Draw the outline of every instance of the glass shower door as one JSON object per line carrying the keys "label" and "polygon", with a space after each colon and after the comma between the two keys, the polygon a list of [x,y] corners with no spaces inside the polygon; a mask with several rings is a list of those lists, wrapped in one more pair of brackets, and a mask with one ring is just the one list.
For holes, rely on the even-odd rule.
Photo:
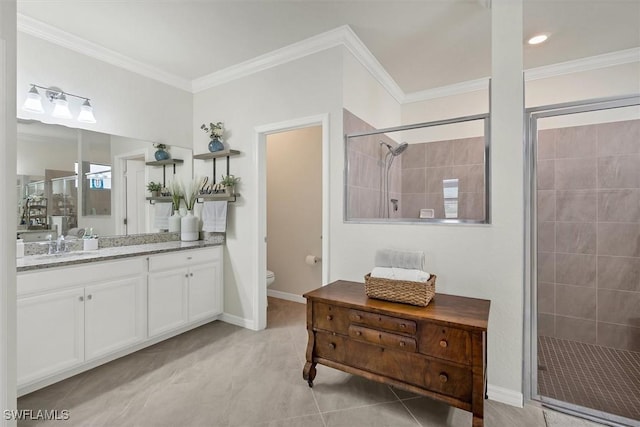
{"label": "glass shower door", "polygon": [[532,180],[531,194],[532,264],[532,311],[535,323],[532,328],[532,397],[546,404],[629,425],[640,423],[640,109],[636,98],[539,110],[531,114],[530,125]]}

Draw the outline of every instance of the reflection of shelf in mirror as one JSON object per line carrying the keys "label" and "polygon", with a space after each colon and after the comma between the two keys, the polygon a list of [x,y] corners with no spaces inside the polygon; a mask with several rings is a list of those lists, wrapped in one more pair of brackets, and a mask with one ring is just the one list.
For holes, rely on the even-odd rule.
{"label": "reflection of shelf in mirror", "polygon": [[171,196],[155,196],[150,197],[146,197],[146,201],[147,199],[152,205],[156,203],[154,202],[159,202],[163,203],[167,202],[168,203],[172,203],[173,200]]}
{"label": "reflection of shelf in mirror", "polygon": [[153,161],[146,162],[146,165],[151,166],[164,166],[169,165],[182,164],[184,161],[181,159],[165,159],[167,160]]}
{"label": "reflection of shelf in mirror", "polygon": [[194,159],[205,160],[213,159],[217,158],[234,156],[240,154],[240,151],[236,150],[223,150],[223,151],[203,153],[204,154],[198,154],[193,156]]}

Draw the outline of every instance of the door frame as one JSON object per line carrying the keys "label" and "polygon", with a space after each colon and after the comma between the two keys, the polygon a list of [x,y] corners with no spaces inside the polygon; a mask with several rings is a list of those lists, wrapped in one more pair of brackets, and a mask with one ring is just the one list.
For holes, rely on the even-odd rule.
{"label": "door frame", "polygon": [[[115,212],[115,235],[126,235],[126,227],[120,220],[126,216],[126,186],[124,186],[124,175],[126,171],[126,161],[142,158],[146,160],[147,149],[138,149],[132,151],[114,156],[114,169],[112,175],[112,179],[119,181],[112,183],[113,201],[114,201],[113,212]],[[149,210],[147,206],[145,209],[145,232],[148,232],[149,218]],[[148,171],[145,171],[145,181],[148,181]]]}
{"label": "door frame", "polygon": [[329,278],[329,219],[330,215],[329,196],[330,175],[329,164],[329,145],[330,141],[329,132],[329,113],[257,126],[254,129],[254,139],[255,157],[254,172],[255,179],[254,184],[257,191],[257,209],[254,216],[254,222],[257,231],[254,238],[255,258],[253,283],[255,291],[253,295],[253,330],[261,330],[266,327],[267,293],[265,282],[267,268],[266,263],[267,248],[266,241],[267,223],[266,218],[267,212],[266,191],[266,140],[268,135],[314,126],[322,126],[322,266],[322,286],[327,285]]}
{"label": "door frame", "polygon": [[524,245],[524,283],[525,287],[524,298],[524,370],[523,389],[525,401],[535,401],[559,411],[575,415],[598,422],[614,423],[621,422],[622,418],[609,414],[549,398],[543,398],[538,393],[537,370],[537,341],[537,290],[535,285],[537,281],[537,203],[536,167],[535,156],[537,145],[537,120],[543,118],[554,117],[592,111],[596,111],[640,105],[640,94],[629,95],[585,100],[527,108],[524,115],[525,132],[524,161],[524,202],[525,206],[524,215],[525,234]]}

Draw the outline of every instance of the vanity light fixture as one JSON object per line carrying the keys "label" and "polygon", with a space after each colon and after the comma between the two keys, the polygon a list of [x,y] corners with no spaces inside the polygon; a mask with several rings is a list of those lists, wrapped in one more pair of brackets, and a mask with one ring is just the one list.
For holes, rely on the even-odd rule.
{"label": "vanity light fixture", "polygon": [[42,98],[37,88],[45,90],[45,95],[50,102],[54,104],[54,108],[52,112],[52,116],[58,118],[69,119],[73,117],[70,111],[67,96],[85,100],[80,108],[80,112],[77,118],[78,122],[91,123],[97,123],[93,113],[93,109],[90,103],[90,99],[85,97],[67,93],[56,87],[47,87],[31,84],[31,88],[23,105],[23,110],[41,114],[45,112],[42,103]]}

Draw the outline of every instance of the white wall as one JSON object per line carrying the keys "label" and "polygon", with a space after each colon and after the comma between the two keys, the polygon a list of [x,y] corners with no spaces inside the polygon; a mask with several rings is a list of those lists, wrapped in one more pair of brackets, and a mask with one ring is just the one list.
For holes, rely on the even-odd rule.
{"label": "white wall", "polygon": [[[147,78],[23,33],[18,33],[17,84],[17,99],[18,117],[97,131],[112,134],[191,148],[193,132],[192,123],[192,94],[168,85]],[[56,119],[50,116],[51,104],[43,98],[43,105],[47,111],[44,115],[26,112],[21,109],[31,84],[46,86],[56,86],[67,92],[91,98],[97,124],[80,123],[74,120]],[[68,97],[72,114],[79,109],[78,99]]]}
{"label": "white wall", "polygon": [[321,264],[309,265],[305,263],[305,255],[322,257],[322,126],[314,126],[301,129],[269,135],[266,142],[267,166],[267,268],[275,273],[276,280],[269,289],[287,293],[300,297],[304,293],[322,286],[322,273]]}
{"label": "white wall", "polygon": [[[231,173],[242,178],[238,190],[241,195],[236,203],[229,204],[225,261],[225,311],[230,315],[253,322],[253,298],[259,286],[264,286],[264,277],[258,277],[255,241],[258,224],[258,195],[256,185],[257,151],[255,127],[305,117],[328,113],[330,124],[331,156],[343,157],[342,114],[342,68],[343,48],[339,47],[314,54],[286,64],[195,94],[193,129],[199,128],[202,123],[223,121],[225,125],[225,143],[232,149],[240,150],[243,154],[231,158]],[[205,132],[196,132],[194,139],[194,153],[206,153],[209,140]],[[195,160],[194,171],[196,175],[211,177],[212,171],[211,161]],[[335,166],[331,163],[331,189],[342,186],[342,173],[341,164]],[[218,162],[217,177],[225,172],[223,162]],[[341,211],[341,202],[334,206],[332,198],[332,211]]]}
{"label": "white wall", "polygon": [[[16,0],[2,0],[0,4],[0,168],[4,185],[0,187],[0,196],[2,200],[0,211],[0,407],[4,410],[16,409],[16,298],[15,241],[16,235],[15,206],[17,202],[15,189],[16,175],[16,113],[15,108],[16,84]],[[0,426],[15,426],[17,422],[0,417]]]}

